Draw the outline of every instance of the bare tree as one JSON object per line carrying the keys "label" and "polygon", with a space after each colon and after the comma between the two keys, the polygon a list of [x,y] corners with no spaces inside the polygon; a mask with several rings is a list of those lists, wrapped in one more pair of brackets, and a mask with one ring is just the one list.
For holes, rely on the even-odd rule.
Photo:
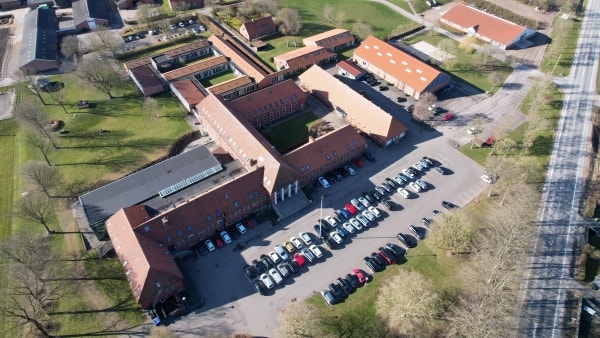
{"label": "bare tree", "polygon": [[382,283],[376,302],[376,310],[379,316],[383,318],[389,328],[397,334],[402,336],[411,334],[417,331],[426,336],[433,331],[433,323],[444,310],[442,306],[442,299],[431,282],[423,277],[420,273],[413,271],[405,271]]}
{"label": "bare tree", "polygon": [[54,166],[49,166],[42,162],[30,161],[23,166],[22,173],[28,182],[34,185],[39,190],[44,193],[48,197],[55,197],[52,193],[55,189],[61,185],[62,181],[61,173]]}
{"label": "bare tree", "polygon": [[352,26],[352,31],[358,36],[362,39],[366,38],[370,35],[372,35],[372,27],[360,20],[357,20]]}
{"label": "bare tree", "polygon": [[48,116],[47,116],[42,107],[33,101],[24,98],[20,100],[20,101],[15,112],[16,112],[16,119],[22,124],[24,124],[32,128],[46,137],[46,138],[51,144],[55,149],[59,149],[58,145],[54,141],[52,137],[46,129],[46,126],[49,122]]}
{"label": "bare tree", "polygon": [[465,213],[460,210],[458,210],[451,213],[445,214],[434,222],[429,232],[428,237],[434,247],[446,251],[453,255],[458,254],[470,253],[475,239],[475,230],[470,218]]}
{"label": "bare tree", "polygon": [[414,106],[413,115],[416,115],[416,117],[423,121],[430,118],[434,112],[428,108],[437,102],[436,95],[430,92],[426,92],[421,94],[418,101],[415,102]]}
{"label": "bare tree", "polygon": [[63,110],[65,114],[69,114],[65,106],[66,101],[66,97],[65,92],[63,89],[64,84],[60,84],[56,83],[49,88],[48,92],[51,98],[59,105],[60,105]]}
{"label": "bare tree", "polygon": [[290,36],[297,35],[302,27],[301,18],[299,13],[296,9],[288,8],[281,8],[277,13],[277,19],[279,22],[279,30],[283,35]]}
{"label": "bare tree", "polygon": [[155,6],[151,4],[138,4],[137,9],[136,19],[138,23],[139,24],[143,24],[141,25],[147,24],[152,20],[150,19],[156,15],[156,13]]}
{"label": "bare tree", "polygon": [[147,97],[144,99],[143,106],[143,110],[150,115],[151,119],[158,119],[158,113],[160,109],[160,108],[159,104],[157,100],[151,97]]}
{"label": "bare tree", "polygon": [[335,13],[335,10],[333,6],[328,4],[327,3],[324,7],[323,13],[325,21],[331,24],[333,21]]}
{"label": "bare tree", "polygon": [[255,2],[256,7],[255,8],[258,14],[259,13],[268,13],[272,15],[273,17],[278,12],[279,8],[278,2],[275,0],[259,0]]}
{"label": "bare tree", "polygon": [[472,36],[466,36],[460,40],[459,47],[465,51],[465,53],[472,54],[475,50],[474,46],[476,43],[476,38]]}
{"label": "bare tree", "polygon": [[157,22],[156,21],[157,28],[158,26],[159,31],[164,33],[166,37],[169,37],[171,34],[171,27],[170,29],[171,24],[168,19],[164,19]]}
{"label": "bare tree", "polygon": [[278,327],[277,332],[280,337],[301,338],[320,337],[322,333],[318,321],[313,320],[317,310],[315,306],[306,302],[294,302],[281,311],[278,317]]}
{"label": "bare tree", "polygon": [[97,26],[92,32],[92,38],[93,36],[92,44],[96,51],[109,51],[113,53],[116,51],[121,41],[117,40],[108,27],[104,26]]}
{"label": "bare tree", "polygon": [[68,57],[72,55],[74,64],[77,65],[78,56],[80,52],[78,39],[76,35],[69,35],[62,38],[60,46],[60,50],[62,54]]}
{"label": "bare tree", "polygon": [[438,48],[441,52],[441,63],[447,62],[446,61],[446,60],[457,53],[455,42],[450,39],[443,39],[438,42],[437,46]]}
{"label": "bare tree", "polygon": [[54,215],[54,206],[48,197],[35,193],[24,197],[17,202],[16,207],[16,215],[20,217],[43,225],[48,234],[52,234],[56,231],[49,229],[49,224]]}
{"label": "bare tree", "polygon": [[47,105],[42,95],[42,91],[39,84],[37,80],[38,80],[39,76],[37,76],[33,73],[28,71],[17,70],[15,75],[18,79],[18,81],[22,83],[30,90],[39,98],[43,105]]}
{"label": "bare tree", "polygon": [[486,44],[482,46],[476,51],[476,53],[479,57],[483,66],[484,66],[488,65],[492,58],[496,57],[498,54],[498,49],[490,44]]}
{"label": "bare tree", "polygon": [[347,17],[346,12],[339,10],[336,14],[334,19],[334,23],[339,27],[342,27],[343,25],[346,21]]}
{"label": "bare tree", "polygon": [[488,76],[488,80],[489,80],[492,87],[489,91],[493,92],[495,88],[503,84],[505,78],[502,73],[494,71],[495,72],[491,72]]}
{"label": "bare tree", "polygon": [[485,118],[483,114],[478,114],[470,121],[469,125],[472,127],[468,130],[471,134],[471,149],[473,149],[477,136],[483,131],[483,126],[485,122]]}
{"label": "bare tree", "polygon": [[102,60],[90,59],[79,68],[78,72],[78,76],[84,80],[89,84],[107,95],[110,99],[114,98],[112,91],[117,88],[122,86],[124,83],[123,77],[115,63],[106,59]]}
{"label": "bare tree", "polygon": [[48,155],[50,151],[52,146],[48,139],[43,137],[38,130],[29,129],[25,135],[25,139],[27,143],[39,151],[44,158],[49,167],[53,165],[49,160]]}

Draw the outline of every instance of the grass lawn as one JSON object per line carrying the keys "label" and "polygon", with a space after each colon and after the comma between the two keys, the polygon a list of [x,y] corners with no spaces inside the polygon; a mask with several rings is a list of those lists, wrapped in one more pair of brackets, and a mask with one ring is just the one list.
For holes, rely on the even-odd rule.
{"label": "grass lawn", "polygon": [[335,28],[335,24],[326,22],[323,15],[325,5],[331,5],[334,9],[334,16],[341,12],[345,12],[345,19],[341,27],[352,31],[352,25],[356,20],[360,20],[371,27],[375,37],[383,38],[387,36],[398,27],[409,27],[415,25],[412,21],[395,12],[389,10],[389,8],[379,3],[360,0],[327,0],[323,1],[313,0],[283,0],[278,3],[280,8],[288,7],[298,9],[302,20],[303,27],[298,36],[279,36],[264,40],[269,46],[267,50],[258,52],[258,56],[267,64],[274,68],[272,60],[273,57],[293,50],[293,47],[287,47],[287,43],[294,40],[300,45],[303,38],[317,34]]}
{"label": "grass lawn", "polygon": [[319,118],[311,112],[306,112],[297,116],[278,124],[268,127],[270,129],[265,136],[269,141],[280,153],[284,153],[306,142],[308,137],[308,127]]}
{"label": "grass lawn", "polygon": [[490,73],[497,72],[501,74],[504,79],[508,77],[512,71],[509,64],[500,62],[495,60],[489,62],[484,70],[475,69],[473,65],[478,55],[466,53],[463,49],[458,48],[458,43],[436,32],[428,30],[416,35],[412,36],[403,42],[407,44],[413,44],[420,41],[424,41],[433,46],[437,46],[442,39],[447,39],[453,42],[456,47],[456,58],[457,62],[448,62],[440,66],[440,69],[461,81],[468,83],[484,92],[493,90],[489,77]]}
{"label": "grass lawn", "polygon": [[575,51],[582,22],[580,18],[562,19],[558,14],[554,19],[552,34],[551,38],[553,42],[549,43],[543,57],[540,67],[542,72],[550,73],[554,68],[554,76],[568,76],[572,65]]}
{"label": "grass lawn", "polygon": [[206,87],[214,86],[215,85],[235,78],[235,74],[233,72],[229,71],[228,71],[209,78],[205,78],[200,81],[203,86]]}

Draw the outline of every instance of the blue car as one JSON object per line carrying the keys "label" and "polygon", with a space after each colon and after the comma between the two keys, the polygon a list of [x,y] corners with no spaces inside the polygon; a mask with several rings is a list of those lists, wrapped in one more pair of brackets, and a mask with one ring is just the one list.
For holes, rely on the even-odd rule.
{"label": "blue car", "polygon": [[348,219],[352,216],[344,209],[339,209],[338,212],[343,215],[344,218]]}

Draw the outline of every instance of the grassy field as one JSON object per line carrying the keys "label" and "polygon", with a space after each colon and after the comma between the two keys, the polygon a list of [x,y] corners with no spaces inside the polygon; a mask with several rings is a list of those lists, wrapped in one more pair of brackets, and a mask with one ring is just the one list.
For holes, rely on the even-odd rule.
{"label": "grassy field", "polygon": [[230,80],[235,78],[235,74],[233,72],[229,71],[209,78],[205,78],[200,81],[203,86],[208,87]]}
{"label": "grassy field", "polygon": [[288,47],[288,42],[292,41],[296,41],[300,47],[303,38],[320,33],[335,28],[335,24],[325,21],[323,13],[326,5],[333,6],[335,15],[342,12],[346,15],[341,28],[352,30],[353,23],[360,20],[372,28],[373,35],[382,38],[387,36],[398,27],[408,27],[414,25],[412,21],[390,10],[385,6],[381,4],[373,2],[367,2],[360,0],[327,0],[323,1],[313,0],[283,0],[278,3],[280,8],[288,7],[298,9],[302,19],[303,27],[298,36],[277,36],[264,41],[270,46],[264,51],[258,53],[259,57],[267,64],[274,68],[272,57],[291,51],[295,47]]}
{"label": "grassy field", "polygon": [[266,133],[266,137],[269,141],[279,152],[284,153],[297,146],[306,142],[308,137],[308,126],[319,118],[311,112],[306,112],[269,128],[270,130]]}
{"label": "grassy field", "polygon": [[548,73],[554,71],[553,76],[568,76],[572,64],[580,30],[583,20],[579,18],[563,19],[558,15],[554,19],[552,34],[551,38],[553,42],[549,43],[541,63],[541,71]]}

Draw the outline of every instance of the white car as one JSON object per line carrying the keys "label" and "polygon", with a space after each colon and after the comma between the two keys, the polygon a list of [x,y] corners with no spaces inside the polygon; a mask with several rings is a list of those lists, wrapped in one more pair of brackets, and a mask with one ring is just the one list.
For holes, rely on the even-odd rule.
{"label": "white car", "polygon": [[405,168],[402,172],[402,173],[410,178],[410,179],[414,179],[415,177],[415,176],[410,170],[406,169]]}
{"label": "white car", "polygon": [[292,237],[291,236],[290,241],[294,246],[297,249],[302,249],[303,247],[302,241],[296,237]]}
{"label": "white car", "polygon": [[241,235],[245,234],[247,231],[247,230],[243,224],[242,223],[238,223],[236,226],[237,230],[239,231]]}
{"label": "white car", "polygon": [[416,163],[411,167],[413,168],[420,172],[424,170],[423,166],[419,163],[418,162]]}
{"label": "white car", "polygon": [[380,218],[382,215],[378,208],[374,206],[372,206],[368,208],[368,211],[377,218]]}
{"label": "white car", "polygon": [[410,192],[407,190],[403,188],[398,188],[397,191],[403,198],[408,199],[410,196]]}
{"label": "white car", "polygon": [[349,222],[357,231],[361,231],[362,230],[362,226],[360,222],[356,219],[355,218],[351,218],[349,221]]}
{"label": "white car", "polygon": [[344,170],[350,175],[352,176],[356,174],[356,172],[351,166],[347,165],[348,166],[344,166]]}
{"label": "white car", "polygon": [[290,274],[290,272],[286,266],[286,264],[281,263],[277,265],[277,269],[284,278],[289,276]]}
{"label": "white car", "polygon": [[429,168],[430,166],[430,164],[424,160],[422,158],[418,163],[424,168]]}
{"label": "white car", "polygon": [[375,220],[375,216],[371,214],[368,210],[366,210],[361,213],[361,214],[371,222]]}
{"label": "white car", "polygon": [[479,133],[479,129],[475,127],[472,127],[467,130],[467,134],[474,135]]}
{"label": "white car", "polygon": [[321,176],[321,177],[318,178],[319,183],[326,189],[330,187],[330,183],[325,178]]}
{"label": "white car", "polygon": [[353,206],[359,211],[363,211],[364,209],[363,205],[356,199],[353,199],[350,201]]}
{"label": "white car", "polygon": [[323,257],[322,251],[321,251],[319,247],[313,244],[309,247],[310,251],[314,254],[314,256],[318,259],[322,257]]}
{"label": "white car", "polygon": [[216,249],[214,243],[209,239],[208,238],[205,242],[205,244],[207,248],[209,251],[210,252],[214,251]]}
{"label": "white car", "polygon": [[281,259],[285,261],[289,259],[289,257],[285,249],[280,245],[276,245],[275,247],[275,251],[281,258]]}
{"label": "white car", "polygon": [[344,241],[343,240],[339,232],[337,231],[332,231],[330,234],[330,238],[335,242],[338,244],[340,244]]}
{"label": "white car", "polygon": [[326,216],[325,219],[329,225],[333,226],[331,227],[335,227],[337,226],[337,222],[336,221],[332,216]]}
{"label": "white car", "polygon": [[299,235],[302,240],[306,246],[310,246],[312,244],[312,240],[310,236],[307,232],[300,232]]}
{"label": "white car", "polygon": [[274,251],[270,251],[268,254],[269,257],[273,263],[278,264],[280,261],[281,263],[281,257]]}
{"label": "white car", "polygon": [[370,204],[367,199],[366,199],[363,197],[359,197],[358,200],[362,205],[366,208],[370,206]]}
{"label": "white car", "polygon": [[368,227],[369,225],[369,220],[366,218],[361,214],[360,214],[356,216],[356,218],[364,227]]}
{"label": "white car", "polygon": [[229,234],[224,230],[220,232],[220,235],[224,242],[227,244],[231,243],[232,240]]}
{"label": "white car", "polygon": [[424,190],[428,188],[428,183],[422,180],[419,179],[415,181],[416,184]]}
{"label": "white car", "polygon": [[350,223],[346,222],[345,221],[342,225],[342,226],[349,234],[353,234],[355,233],[355,229]]}
{"label": "white car", "polygon": [[411,182],[409,185],[412,190],[416,193],[421,192],[421,190],[422,190],[420,186],[414,182]]}
{"label": "white car", "polygon": [[270,277],[266,273],[262,273],[264,274],[261,274],[259,278],[260,278],[261,282],[268,288],[266,289],[272,289],[275,285]]}
{"label": "white car", "polygon": [[400,186],[403,186],[405,183],[403,179],[402,179],[400,175],[398,175],[392,178],[392,180]]}
{"label": "white car", "polygon": [[481,179],[485,182],[489,184],[495,183],[494,182],[494,181],[492,177],[489,175],[485,174],[481,176]]}
{"label": "white car", "polygon": [[283,279],[280,273],[274,268],[273,268],[268,271],[270,277],[274,280],[276,284],[281,284],[283,281]]}

